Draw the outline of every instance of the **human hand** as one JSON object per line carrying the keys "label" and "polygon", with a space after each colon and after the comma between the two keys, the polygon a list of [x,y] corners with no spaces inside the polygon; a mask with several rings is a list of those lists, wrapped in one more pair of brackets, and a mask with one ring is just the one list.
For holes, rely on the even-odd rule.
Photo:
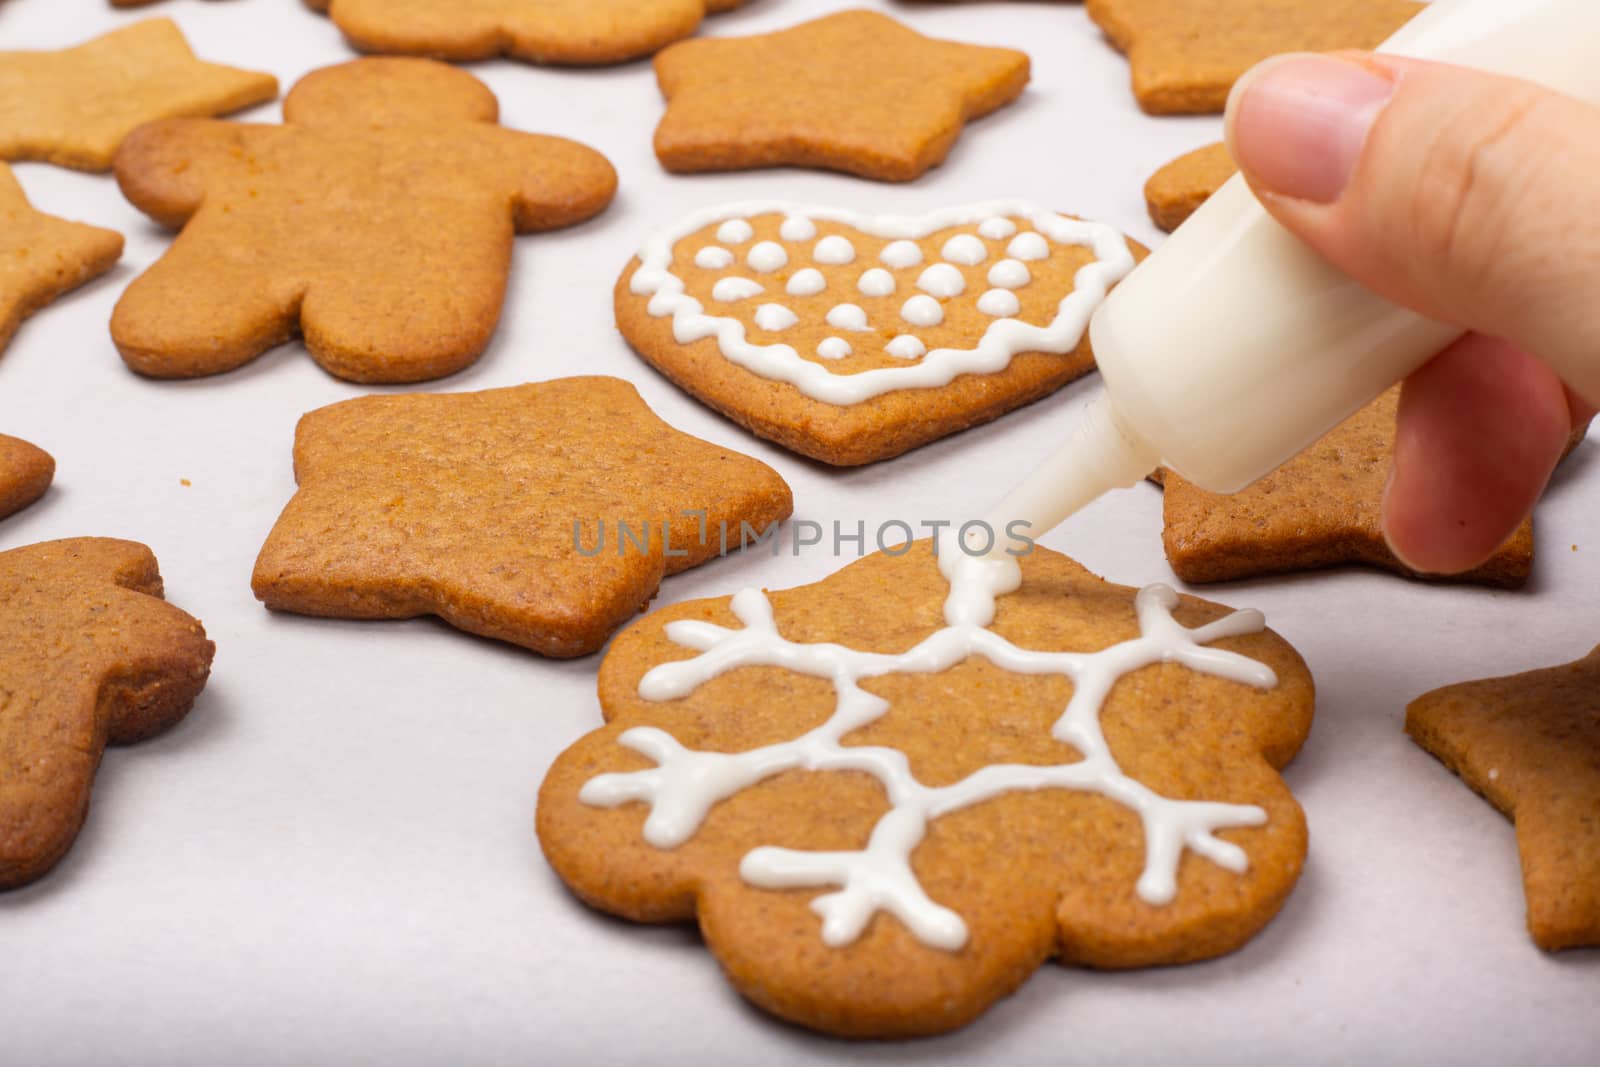
{"label": "human hand", "polygon": [[[1529,514],[1576,429],[1593,418],[1600,379],[1600,110],[1525,82],[1444,65],[1364,53],[1281,56],[1259,65],[1236,84],[1226,113],[1229,148],[1258,198],[1274,217],[1346,274],[1395,303],[1471,331],[1407,379],[1402,392],[1392,474],[1383,505],[1385,533],[1396,555],[1419,572],[1458,573],[1485,561]],[[1566,387],[1554,367],[1561,368],[1589,394]]]}

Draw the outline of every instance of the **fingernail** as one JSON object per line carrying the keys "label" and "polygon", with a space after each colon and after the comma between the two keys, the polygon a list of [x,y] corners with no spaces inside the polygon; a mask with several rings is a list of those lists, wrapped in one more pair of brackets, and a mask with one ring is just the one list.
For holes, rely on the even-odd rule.
{"label": "fingernail", "polygon": [[1255,186],[1284,196],[1322,204],[1338,200],[1353,174],[1370,129],[1396,89],[1393,80],[1355,62],[1325,55],[1299,54],[1274,58],[1256,66],[1235,84],[1227,107],[1227,136],[1231,153]]}

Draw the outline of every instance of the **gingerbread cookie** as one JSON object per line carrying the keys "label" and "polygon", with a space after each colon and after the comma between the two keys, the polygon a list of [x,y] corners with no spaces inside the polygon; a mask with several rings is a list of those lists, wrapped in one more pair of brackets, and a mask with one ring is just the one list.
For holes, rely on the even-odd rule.
{"label": "gingerbread cookie", "polygon": [[1144,190],[1149,214],[1153,222],[1165,232],[1171,232],[1179,226],[1223,185],[1237,173],[1237,168],[1225,144],[1217,143],[1186,154],[1159,169],[1147,182]]}
{"label": "gingerbread cookie", "polygon": [[1097,0],[1086,0],[1086,11],[1117,48],[1129,55],[1134,93],[1142,109],[1151,114],[1222,113],[1233,84],[1250,66],[1280,53],[1375,48],[1426,6],[1407,0]]}
{"label": "gingerbread cookie", "polygon": [[116,173],[124,195],[162,224],[184,227],[167,254],[129,287],[112,315],[112,336],[125,360],[137,372],[156,377],[189,377],[231,370],[300,331],[313,358],[333,375],[353,381],[392,383],[432,379],[461,370],[482,354],[499,322],[515,234],[545,231],[587,220],[610,204],[617,175],[603,155],[567,139],[511,131],[496,125],[497,100],[479,80],[450,66],[421,59],[364,59],[312,72],[284,100],[285,126],[265,126],[191,120],[151,124],[138,131],[117,155]]}
{"label": "gingerbread cookie", "polygon": [[271,609],[352,619],[391,619],[435,614],[458,628],[563,658],[588,654],[653,598],[661,580],[769,531],[793,510],[789,488],[777,473],[762,463],[678,432],[654,416],[630,384],[614,378],[578,377],[474,393],[364,397],[316,410],[300,420],[293,457],[299,489],[276,524],[257,560],[252,583],[257,596]]}
{"label": "gingerbread cookie", "polygon": [[41,449],[21,439],[0,434],[0,519],[5,518],[31,505],[44,495],[53,480],[55,465],[53,458]]}
{"label": "gingerbread cookie", "polygon": [[884,15],[859,10],[838,13],[771,34],[743,38],[685,41],[662,51],[655,60],[655,71],[669,106],[655,134],[655,151],[665,169],[675,172],[720,171],[782,166],[830,169],[884,181],[911,181],[943,161],[967,121],[987,114],[1018,98],[1029,78],[1029,58],[1022,52],[926,38]]}
{"label": "gingerbread cookie", "polygon": [[964,1025],[1023,982],[1046,959],[1109,969],[1205,959],[1240,947],[1275,914],[1298,878],[1307,843],[1303,814],[1278,773],[1299,749],[1312,721],[1313,685],[1302,660],[1252,612],[1234,613],[1156,585],[1141,592],[1103,582],[1066,557],[1038,547],[1014,566],[969,559],[947,543],[937,562],[923,541],[897,556],[872,555],[811,587],[676,604],[651,615],[617,639],[600,668],[599,693],[607,723],[559,756],[540,790],[536,828],[547,859],[575,894],[594,907],[641,922],[697,920],[706,943],[739,991],[766,1010],[809,1027],[854,1038],[934,1034]]}
{"label": "gingerbread cookie", "polygon": [[129,745],[158,733],[182,719],[206,683],[214,649],[197,620],[162,600],[163,587],[155,558],[143,544],[100,538],[80,538],[37,544],[0,553],[0,689],[7,696],[0,708],[0,890],[19,886],[41,876],[66,853],[87,815],[91,786],[106,744]]}
{"label": "gingerbread cookie", "polygon": [[[1165,488],[1163,541],[1172,570],[1187,583],[1206,583],[1356,563],[1383,568],[1410,577],[1422,577],[1409,570],[1391,553],[1381,531],[1381,504],[1390,469],[1400,389],[1395,386],[1301,454],[1245,490],[1230,496],[1209,493],[1169,470],[1161,475]],[[1475,570],[1447,579],[1505,588],[1521,587],[1530,573],[1534,548],[1532,520],[1525,520],[1495,555]],[[1573,437],[1574,446],[1582,437],[1582,430]]]}
{"label": "gingerbread cookie", "polygon": [[24,318],[65,293],[108,271],[120,258],[123,248],[123,236],[113,231],[50,216],[33,209],[9,167],[0,162],[0,351],[7,345]]}
{"label": "gingerbread cookie", "polygon": [[1070,218],[1021,201],[993,201],[905,217],[783,202],[749,202],[701,211],[653,235],[616,284],[615,303],[620,330],[640,355],[693,395],[754,432],[802,454],[836,465],[857,465],[891,457],[1039,399],[1094,367],[1085,328],[1093,311],[1142,252],[1112,227]]}
{"label": "gingerbread cookie", "polygon": [[1407,708],[1406,729],[1412,738],[1514,821],[1524,877],[1528,927],[1534,941],[1547,952],[1579,946],[1600,946],[1600,647],[1583,659],[1560,667],[1443,688],[1420,697]]}
{"label": "gingerbread cookie", "polygon": [[167,117],[223,115],[276,97],[278,88],[274,76],[198,61],[175,23],[163,18],[135,23],[70,49],[38,52],[0,51],[0,160],[39,160],[82,170],[101,171],[109,169],[119,144],[140,124]]}
{"label": "gingerbread cookie", "polygon": [[418,55],[455,61],[469,61],[504,55],[539,63],[582,66],[620,63],[654,53],[670,43],[694,34],[705,14],[731,10],[744,0],[453,0],[447,5],[431,0],[304,0],[309,7],[329,14],[350,43],[364,51]]}

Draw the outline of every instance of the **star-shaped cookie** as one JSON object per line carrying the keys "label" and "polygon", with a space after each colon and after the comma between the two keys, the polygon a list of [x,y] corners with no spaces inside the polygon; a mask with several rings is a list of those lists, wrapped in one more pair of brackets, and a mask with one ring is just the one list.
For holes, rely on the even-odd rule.
{"label": "star-shaped cookie", "polygon": [[706,14],[731,10],[744,0],[456,0],[444,5],[435,0],[304,0],[309,7],[329,14],[350,43],[363,51],[426,56],[454,61],[478,60],[503,55],[540,63],[581,66],[620,63],[656,52],[665,45],[693,34]]}
{"label": "star-shaped cookie", "polygon": [[1153,222],[1163,231],[1171,232],[1179,226],[1223,185],[1237,173],[1237,168],[1225,144],[1215,143],[1185,154],[1162,167],[1147,181],[1144,192],[1148,211]]}
{"label": "star-shaped cookie", "polygon": [[686,40],[659,53],[654,66],[669,107],[655,134],[655,152],[666,170],[677,172],[722,171],[781,166],[801,166],[836,170],[884,181],[911,181],[944,160],[966,121],[989,113],[1018,97],[1029,79],[1029,58],[1022,52],[926,38],[883,14],[849,10],[759,37]]}
{"label": "star-shaped cookie", "polygon": [[275,98],[278,84],[273,76],[198,61],[175,23],[167,19],[150,19],[119,29],[81,45],[60,51],[0,52],[0,159],[44,161],[81,170],[109,170],[118,145],[138,125],[161,118],[221,115]]}
{"label": "star-shaped cookie", "polygon": [[198,621],[162,599],[163,585],[154,555],[140,543],[100,538],[80,538],[32,545],[0,553],[0,725],[0,890],[18,886],[45,874],[69,849],[87,814],[91,787],[106,744],[129,745],[158,733],[182,719],[206,683],[214,649]]}
{"label": "star-shaped cookie", "polygon": [[37,501],[47,490],[53,478],[55,467],[54,459],[41,449],[21,439],[0,434],[0,519],[6,518]]}
{"label": "star-shaped cookie", "polygon": [[[1399,395],[1397,386],[1363,409],[1310,448],[1252,486],[1231,496],[1209,493],[1168,470],[1161,477],[1165,487],[1163,540],[1171,568],[1184,581],[1200,584],[1360,562],[1415,577],[1389,550],[1381,529],[1381,503],[1390,468]],[[1531,569],[1534,544],[1531,518],[1481,567],[1451,580],[1511,588],[1523,585]]]}
{"label": "star-shaped cookie", "polygon": [[1086,10],[1116,47],[1129,55],[1134,93],[1141,107],[1150,114],[1221,113],[1233,83],[1248,69],[1265,58],[1287,52],[1374,48],[1426,6],[1409,0],[1113,0],[1086,0]]}
{"label": "star-shaped cookie", "polygon": [[317,410],[300,420],[293,454],[299,489],[270,534],[254,568],[253,591],[271,609],[321,616],[370,619],[436,615],[459,628],[561,658],[588,654],[651,600],[664,576],[689,568],[756,537],[791,514],[793,497],[781,477],[765,464],[681,433],[655,417],[631,385],[613,377],[577,377],[473,393],[364,397]]}
{"label": "star-shaped cookie", "polygon": [[1407,708],[1406,729],[1410,736],[1515,822],[1523,872],[1529,930],[1536,944],[1547,950],[1600,945],[1600,647],[1583,659],[1563,666],[1507,677],[1459,684],[1425,694]]}
{"label": "star-shaped cookie", "polygon": [[122,255],[123,237],[116,232],[43,214],[32,207],[10,168],[0,162],[0,351],[5,347],[24,318],[61,295],[108,271]]}

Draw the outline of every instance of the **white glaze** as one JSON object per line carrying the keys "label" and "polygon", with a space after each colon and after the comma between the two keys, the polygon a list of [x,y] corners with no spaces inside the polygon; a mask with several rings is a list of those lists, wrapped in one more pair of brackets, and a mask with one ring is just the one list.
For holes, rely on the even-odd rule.
{"label": "white glaze", "polygon": [[827,324],[839,329],[856,332],[871,330],[865,311],[858,305],[846,303],[834,306],[826,315]]}
{"label": "white glaze", "polygon": [[1020,299],[1010,290],[997,288],[986,291],[977,301],[978,310],[991,317],[1002,318],[1017,316],[1021,309]]}
{"label": "white glaze", "polygon": [[[1147,666],[1168,662],[1261,689],[1277,684],[1266,665],[1207,644],[1264,629],[1260,612],[1241,611],[1191,630],[1171,617],[1179,597],[1166,585],[1149,586],[1135,598],[1140,635],[1096,652],[1049,652],[1020,648],[990,629],[998,598],[1018,588],[1022,576],[1016,559],[969,556],[947,535],[939,565],[951,587],[944,606],[945,626],[899,655],[859,651],[836,643],[800,644],[780,634],[769,599],[757,588],[733,596],[730,609],[744,626],[730,629],[698,619],[667,623],[666,637],[700,655],[654,667],[640,680],[639,695],[655,702],[682,699],[720,675],[745,666],[773,666],[832,682],[838,698],[830,719],[796,739],[734,754],[687,749],[662,729],[636,726],[619,735],[618,743],[656,762],[649,770],[597,775],[579,793],[582,803],[609,808],[638,801],[650,806],[643,837],[657,848],[672,849],[692,838],[716,803],[787,770],[869,773],[881,783],[890,806],[859,851],[816,852],[761,846],[744,855],[739,874],[753,886],[776,889],[840,887],[811,901],[829,946],[855,942],[878,910],[897,916],[921,942],[955,952],[968,941],[963,918],[926,896],[910,861],[932,821],[1007,792],[1057,788],[1099,794],[1139,816],[1145,835],[1145,868],[1134,889],[1142,900],[1157,907],[1175,899],[1178,864],[1187,849],[1232,872],[1249,869],[1244,850],[1215,836],[1220,829],[1264,825],[1267,813],[1259,807],[1163,797],[1123,772],[1102,732],[1099,713],[1118,680]],[[1073,695],[1050,733],[1083,755],[1078,762],[1053,765],[991,764],[948,786],[930,787],[917,780],[899,749],[842,744],[844,737],[883,716],[891,705],[860,687],[861,680],[893,674],[939,674],[975,656],[1016,674],[1065,676],[1073,682]]]}
{"label": "white glaze", "polygon": [[789,260],[788,254],[781,244],[771,241],[762,241],[752,247],[747,256],[747,262],[751,269],[761,273],[770,273],[780,269],[787,265]]}
{"label": "white glaze", "polygon": [[959,234],[950,238],[944,245],[941,252],[942,258],[949,262],[968,266],[980,264],[988,258],[989,253],[988,248],[980,238],[971,234]]}
{"label": "white glaze", "polygon": [[798,316],[786,306],[774,303],[765,303],[758,308],[754,316],[754,322],[759,328],[772,332],[779,332],[790,328],[799,321]]}
{"label": "white glaze", "polygon": [[927,353],[926,345],[917,337],[907,334],[895,336],[885,347],[885,353],[892,357],[907,360],[917,360]]}
{"label": "white glaze", "polygon": [[718,280],[713,287],[712,294],[713,299],[719,302],[728,303],[744,300],[764,292],[764,287],[753,280],[740,277],[730,276]]}
{"label": "white glaze", "polygon": [[988,283],[994,287],[1010,289],[1022,288],[1031,283],[1032,275],[1027,265],[1016,259],[1007,258],[999,261],[992,266],[987,276]]}
{"label": "white glaze", "polygon": [[753,226],[744,218],[730,218],[719,226],[716,236],[718,241],[730,245],[740,245],[750,240],[754,234]]}
{"label": "white glaze", "polygon": [[800,270],[793,274],[787,284],[786,289],[790,295],[801,296],[815,296],[826,290],[827,284],[825,276],[816,268],[808,267]]}
{"label": "white glaze", "polygon": [[831,235],[818,241],[813,251],[813,259],[818,263],[826,265],[848,265],[856,259],[856,250],[849,240],[839,235]]}
{"label": "white glaze", "polygon": [[903,305],[900,313],[902,318],[913,325],[925,327],[933,327],[943,322],[944,314],[942,305],[934,297],[924,294],[919,294],[907,300]]}
{"label": "white glaze", "polygon": [[966,285],[964,276],[958,268],[947,263],[938,263],[930,266],[924,270],[917,280],[917,287],[936,297],[951,298],[961,295],[965,291]]}
{"label": "white glaze", "polygon": [[814,223],[807,217],[795,215],[790,215],[780,226],[780,236],[784,241],[799,242],[809,241],[814,238],[818,232]]}
{"label": "white glaze", "polygon": [[696,266],[708,270],[723,270],[732,265],[735,258],[731,251],[718,245],[707,245],[698,251],[694,260]]}
{"label": "white glaze", "polygon": [[880,259],[888,266],[897,269],[906,269],[920,265],[924,260],[924,255],[919,245],[913,241],[901,238],[890,243],[880,252]]}
{"label": "white glaze", "polygon": [[1016,234],[1017,226],[1011,220],[1001,217],[995,217],[983,221],[978,228],[978,232],[982,237],[992,240],[1004,240]]}
{"label": "white glaze", "polygon": [[1050,253],[1048,242],[1042,234],[1035,232],[1019,233],[1008,246],[1007,253],[1012,258],[1028,261],[1036,261],[1048,258]]}
{"label": "white glaze", "polygon": [[853,354],[853,347],[844,339],[836,336],[826,338],[818,344],[817,355],[830,360],[837,360],[845,358]]}
{"label": "white glaze", "polygon": [[[939,388],[965,373],[997,373],[1022,351],[1063,354],[1076,350],[1090,317],[1111,287],[1133,268],[1133,259],[1123,236],[1110,226],[1064,217],[1024,201],[995,201],[950,208],[915,217],[874,216],[837,208],[777,202],[745,202],[702,210],[653,235],[640,253],[641,264],[628,283],[633,294],[649,298],[648,311],[654,317],[672,317],[675,341],[683,345],[714,336],[724,357],[766,378],[793,384],[806,395],[828,404],[851,405],[897,389]],[[671,271],[675,247],[685,238],[721,221],[770,214],[796,215],[850,226],[869,236],[894,241],[922,239],[938,231],[1004,217],[1027,223],[1059,244],[1090,248],[1096,258],[1076,271],[1073,291],[1061,298],[1052,322],[1040,327],[1012,319],[995,319],[972,349],[940,348],[914,365],[877,368],[854,374],[836,373],[785,344],[755,345],[746,338],[744,323],[735,317],[711,313],[685,291],[684,281]]]}
{"label": "white glaze", "polygon": [[896,289],[896,282],[894,276],[887,270],[875,267],[863,272],[858,281],[858,289],[864,295],[871,297],[886,297],[892,295]]}

